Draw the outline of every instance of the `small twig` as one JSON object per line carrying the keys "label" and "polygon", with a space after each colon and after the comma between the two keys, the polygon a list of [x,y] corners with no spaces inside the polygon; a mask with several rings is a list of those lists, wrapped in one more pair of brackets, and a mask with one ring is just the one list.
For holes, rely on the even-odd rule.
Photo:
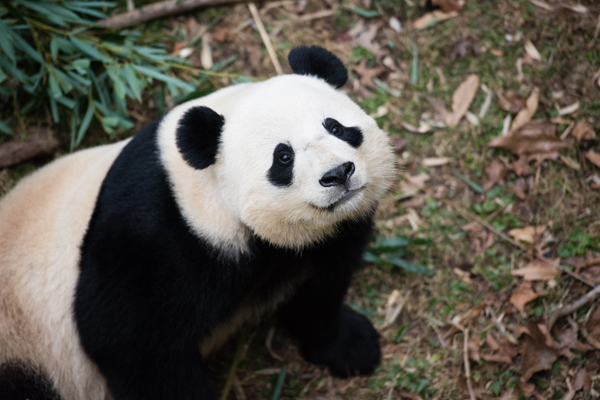
{"label": "small twig", "polygon": [[464,340],[463,354],[464,360],[465,378],[466,376],[467,385],[470,397],[471,400],[476,400],[473,390],[470,374],[470,364],[468,352],[468,348],[469,332],[468,328],[464,328],[463,332]]}
{"label": "small twig", "polygon": [[586,304],[592,300],[600,294],[600,284],[577,300],[563,307],[558,308],[550,313],[547,319],[547,325],[549,332],[557,320],[561,317],[569,314],[575,311],[582,306]]}
{"label": "small twig", "polygon": [[243,0],[188,0],[184,1],[178,0],[168,0],[155,3],[117,15],[98,21],[98,25],[105,28],[111,28],[118,29],[155,19],[169,16],[192,10],[200,7],[245,1]]}
{"label": "small twig", "polygon": [[275,328],[273,326],[269,331],[267,337],[265,341],[265,345],[270,355],[275,359],[279,361],[283,361],[283,358],[275,353],[272,348],[272,343],[274,336],[275,332]]}
{"label": "small twig", "polygon": [[237,347],[235,355],[231,365],[226,383],[219,400],[226,400],[231,389],[233,383],[236,376],[235,374],[239,363],[242,357],[243,352],[246,341],[247,336],[244,331],[239,338]]}
{"label": "small twig", "polygon": [[0,168],[11,166],[30,159],[43,155],[51,154],[59,147],[59,142],[53,134],[51,129],[43,127],[38,127],[29,135],[25,141],[15,140],[0,145]]}
{"label": "small twig", "polygon": [[579,269],[579,270],[587,268],[593,266],[600,265],[600,258],[596,258],[587,261],[580,266]]}
{"label": "small twig", "polygon": [[[504,233],[500,231],[488,222],[454,204],[455,203],[447,199],[441,198],[440,200],[447,206],[453,208],[467,220],[474,220],[501,238],[526,252],[527,250],[524,246]],[[596,287],[593,283],[580,275],[560,266],[557,262],[556,264],[550,262],[546,259],[538,254],[534,254],[534,257],[548,265],[554,267],[591,287]],[[421,191],[434,198],[436,198],[430,190],[424,187],[420,187]]]}
{"label": "small twig", "polygon": [[269,36],[262,22],[262,20],[258,11],[255,4],[252,1],[248,6],[259,31],[261,37],[277,73],[279,75],[283,74],[283,71],[279,62],[277,56],[273,47]]}

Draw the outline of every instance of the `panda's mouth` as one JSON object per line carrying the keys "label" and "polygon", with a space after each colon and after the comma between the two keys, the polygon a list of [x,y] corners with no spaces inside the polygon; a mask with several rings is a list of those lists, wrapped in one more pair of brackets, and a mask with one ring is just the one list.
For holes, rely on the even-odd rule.
{"label": "panda's mouth", "polygon": [[332,212],[338,207],[348,202],[365,189],[365,186],[360,187],[360,188],[352,190],[347,190],[340,198],[329,205],[325,207],[323,207],[312,204],[311,205],[315,208]]}

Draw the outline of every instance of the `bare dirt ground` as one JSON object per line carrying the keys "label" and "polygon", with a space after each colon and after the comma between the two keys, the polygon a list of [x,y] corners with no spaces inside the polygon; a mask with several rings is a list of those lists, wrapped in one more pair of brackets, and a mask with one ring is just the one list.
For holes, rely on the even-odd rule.
{"label": "bare dirt ground", "polygon": [[[341,380],[331,378],[325,370],[304,363],[286,334],[268,322],[246,329],[211,357],[213,377],[224,399],[566,399],[596,399],[600,394],[600,308],[594,296],[583,297],[600,283],[600,143],[596,132],[600,131],[600,3],[592,0],[432,0],[285,0],[258,4],[259,12],[284,72],[291,72],[285,58],[293,46],[318,44],[337,54],[351,70],[345,90],[390,134],[400,168],[396,184],[378,211],[376,235],[364,270],[357,276],[346,303],[370,318],[381,332],[383,363],[373,376]],[[224,75],[207,77],[202,93],[247,80],[260,80],[277,74],[246,4],[231,7],[206,9],[139,27],[169,40],[173,53],[184,52],[192,65],[217,70]],[[157,88],[132,114],[139,128],[175,103]],[[21,177],[48,159],[0,171],[0,193]],[[100,131],[83,141],[88,147],[108,140]]]}

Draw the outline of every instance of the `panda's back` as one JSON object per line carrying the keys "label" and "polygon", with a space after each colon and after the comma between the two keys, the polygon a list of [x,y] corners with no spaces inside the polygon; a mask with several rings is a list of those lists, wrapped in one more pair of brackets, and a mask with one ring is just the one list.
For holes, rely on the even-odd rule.
{"label": "panda's back", "polygon": [[[94,389],[94,382],[81,382],[84,376],[97,376],[91,363],[82,356],[72,316],[71,307],[78,275],[79,248],[88,225],[103,180],[114,161],[129,140],[78,152],[60,159],[22,180],[0,203],[0,365],[10,359],[34,363],[57,381],[67,383],[65,397],[77,396],[82,388],[91,392],[101,390],[102,385]],[[47,341],[51,337],[63,337],[63,341]],[[68,371],[64,369],[67,364],[73,366]],[[69,363],[65,363],[65,358],[71,359]]]}

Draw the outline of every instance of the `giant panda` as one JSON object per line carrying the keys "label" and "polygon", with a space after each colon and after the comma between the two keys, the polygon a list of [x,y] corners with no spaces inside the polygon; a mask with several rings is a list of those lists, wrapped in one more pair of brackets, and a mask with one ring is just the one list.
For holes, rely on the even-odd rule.
{"label": "giant panda", "polygon": [[82,151],[61,158],[21,181],[0,203],[0,400],[48,399],[85,400],[216,399],[203,362],[207,354],[245,321],[272,313],[298,344],[301,355],[309,362],[327,366],[335,376],[371,373],[381,360],[377,333],[368,320],[342,304],[345,294],[369,239],[375,206],[394,178],[393,156],[385,132],[340,89],[347,79],[347,70],[339,59],[321,47],[297,47],[288,54],[293,74],[274,77],[262,82],[235,85],[181,105],[127,140]]}

